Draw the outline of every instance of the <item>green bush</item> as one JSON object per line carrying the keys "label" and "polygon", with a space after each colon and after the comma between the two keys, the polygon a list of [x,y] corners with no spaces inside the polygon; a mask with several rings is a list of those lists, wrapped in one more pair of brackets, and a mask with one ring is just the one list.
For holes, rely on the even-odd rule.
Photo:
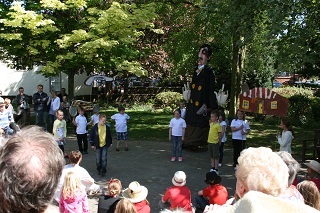
{"label": "green bush", "polygon": [[294,87],[289,86],[285,87],[273,88],[272,90],[277,93],[287,98],[289,98],[293,96],[298,95],[309,97],[313,97],[313,92],[310,88]]}
{"label": "green bush", "polygon": [[170,92],[162,92],[156,95],[155,100],[155,105],[163,109],[167,112],[173,112],[174,109],[178,108],[180,99],[183,99],[183,95],[177,92],[172,92],[168,91]]}
{"label": "green bush", "polygon": [[320,121],[320,98],[318,97],[313,97],[315,98],[311,98],[311,103],[310,103],[312,115],[313,120],[316,121]]}
{"label": "green bush", "polygon": [[294,95],[288,98],[289,101],[288,116],[293,122],[293,125],[297,125],[299,126],[302,124],[306,124],[307,121],[311,119],[310,115],[311,109],[310,104],[310,100],[308,97],[298,94],[299,95]]}

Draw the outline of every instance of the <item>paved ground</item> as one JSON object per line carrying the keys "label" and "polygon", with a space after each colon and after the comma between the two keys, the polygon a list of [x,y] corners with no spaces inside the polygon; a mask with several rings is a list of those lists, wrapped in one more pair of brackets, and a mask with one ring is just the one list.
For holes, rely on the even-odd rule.
{"label": "paved ground", "polygon": [[[83,156],[82,167],[86,168],[98,185],[105,186],[110,178],[117,178],[121,180],[123,188],[127,188],[130,182],[137,181],[148,188],[149,192],[147,198],[151,206],[151,212],[159,212],[157,204],[168,187],[172,185],[171,180],[175,172],[180,170],[185,172],[187,176],[187,185],[190,189],[193,196],[200,190],[202,190],[206,185],[204,182],[206,172],[210,171],[210,160],[207,152],[204,150],[194,152],[187,150],[183,150],[183,162],[171,162],[171,142],[133,141],[129,141],[129,151],[124,151],[124,144],[121,144],[120,151],[116,152],[114,147],[109,148],[108,153],[107,175],[103,178],[97,174],[95,164],[95,155],[93,150],[89,150],[89,154]],[[219,171],[222,178],[222,184],[226,186],[229,192],[229,196],[233,195],[235,187],[235,180],[234,171],[232,165],[232,150],[226,150],[223,164]],[[67,152],[78,149],[76,138],[73,136],[68,138],[68,142],[65,148]],[[97,212],[97,197],[89,199],[90,212]]]}

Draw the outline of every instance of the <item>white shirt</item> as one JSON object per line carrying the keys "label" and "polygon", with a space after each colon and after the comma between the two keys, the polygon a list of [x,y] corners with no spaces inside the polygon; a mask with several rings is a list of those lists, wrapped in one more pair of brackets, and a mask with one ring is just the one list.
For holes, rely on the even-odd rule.
{"label": "white shirt", "polygon": [[281,136],[277,137],[278,141],[278,142],[280,145],[280,151],[285,151],[291,154],[291,144],[294,137],[293,136],[291,131],[283,131]]}
{"label": "white shirt", "polygon": [[70,164],[68,164],[64,166],[60,179],[57,190],[56,190],[54,198],[58,203],[60,198],[60,193],[64,183],[65,176],[67,173],[72,171],[73,172],[80,178],[81,182],[86,188],[87,191],[88,189],[88,187],[94,183],[94,180],[90,175],[87,170],[82,167],[78,165]]}
{"label": "white shirt", "polygon": [[91,116],[91,120],[93,121],[93,125],[97,124],[99,121],[99,114],[97,115],[95,114]]}
{"label": "white shirt", "polygon": [[176,118],[172,118],[170,122],[169,127],[172,128],[172,136],[182,136],[183,130],[183,128],[186,128],[186,124],[185,120],[181,118],[177,119]]}
{"label": "white shirt", "polygon": [[127,120],[130,119],[130,116],[125,113],[123,114],[118,113],[113,115],[112,114],[111,119],[115,120],[116,124],[116,132],[127,132]]}
{"label": "white shirt", "polygon": [[226,134],[226,129],[227,125],[226,121],[221,121],[220,124],[221,128],[224,128],[225,130],[224,135],[222,137],[221,142],[226,142],[227,141]]}
{"label": "white shirt", "polygon": [[185,119],[186,110],[187,109],[183,108],[179,110],[181,110],[181,118]]}
{"label": "white shirt", "polygon": [[76,133],[79,134],[85,134],[87,133],[86,128],[87,124],[87,120],[85,116],[83,115],[78,115],[75,119],[76,125],[77,123]]}
{"label": "white shirt", "polygon": [[6,109],[5,108],[3,112],[0,112],[0,126],[1,128],[8,127],[10,124],[10,122],[13,122],[13,115]]}
{"label": "white shirt", "polygon": [[51,99],[51,103],[50,107],[49,114],[54,115],[55,115],[55,113],[60,107],[60,98],[58,97],[53,98]]}
{"label": "white shirt", "polygon": [[250,128],[249,124],[247,120],[243,120],[245,121],[238,119],[233,119],[230,126],[233,127],[238,128],[242,125],[244,126],[243,129],[241,129],[237,131],[232,132],[232,139],[242,140],[246,140],[246,135],[242,135],[242,131],[246,131],[250,129]]}

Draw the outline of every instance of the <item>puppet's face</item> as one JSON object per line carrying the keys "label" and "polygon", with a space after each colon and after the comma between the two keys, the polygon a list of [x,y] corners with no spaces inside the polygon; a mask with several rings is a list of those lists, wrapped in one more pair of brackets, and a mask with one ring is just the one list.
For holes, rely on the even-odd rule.
{"label": "puppet's face", "polygon": [[206,48],[201,48],[198,54],[198,64],[199,66],[207,64],[208,60],[209,60],[208,55],[208,49]]}

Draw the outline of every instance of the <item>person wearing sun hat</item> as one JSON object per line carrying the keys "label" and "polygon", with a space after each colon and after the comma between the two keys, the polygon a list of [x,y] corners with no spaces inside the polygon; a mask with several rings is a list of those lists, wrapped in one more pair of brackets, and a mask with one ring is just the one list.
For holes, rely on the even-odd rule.
{"label": "person wearing sun hat", "polygon": [[[168,206],[171,210],[179,208],[183,208],[186,212],[193,212],[193,210],[191,204],[191,193],[189,188],[185,186],[186,182],[186,174],[182,171],[177,171],[172,179],[172,182],[174,186],[169,187],[162,198],[158,206],[162,209],[167,207]],[[169,206],[169,199],[170,201],[170,208]],[[167,203],[168,205],[163,205]]]}
{"label": "person wearing sun hat", "polygon": [[309,168],[307,168],[307,172],[306,176],[308,180],[313,181],[316,185],[319,191],[320,191],[320,164],[319,162],[315,160],[311,160],[310,162],[304,164]]}
{"label": "person wearing sun hat", "polygon": [[135,207],[137,211],[137,213],[150,213],[151,211],[151,209],[149,203],[146,198],[148,194],[148,189],[144,186],[140,185],[137,181],[134,181],[130,183],[127,189],[126,189],[122,192],[122,196],[132,202]]}

